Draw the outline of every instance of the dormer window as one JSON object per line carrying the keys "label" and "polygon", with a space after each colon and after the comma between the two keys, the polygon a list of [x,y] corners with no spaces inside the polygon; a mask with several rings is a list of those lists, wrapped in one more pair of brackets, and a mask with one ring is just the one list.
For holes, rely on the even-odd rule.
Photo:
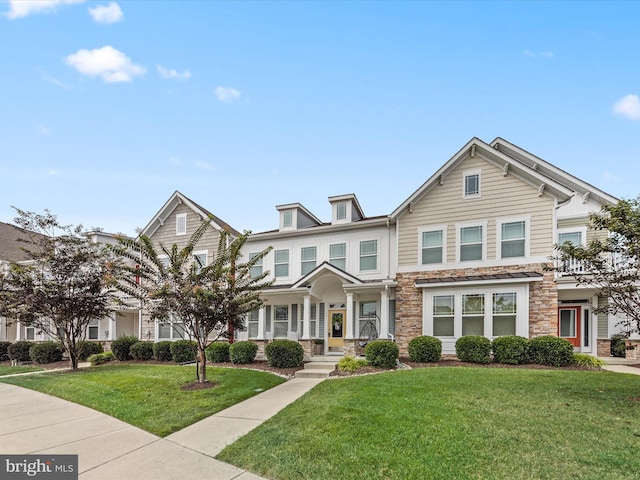
{"label": "dormer window", "polygon": [[293,225],[293,211],[289,210],[283,212],[283,228],[291,228]]}
{"label": "dormer window", "polygon": [[336,206],[336,219],[339,220],[345,220],[347,217],[347,207],[346,203],[338,203]]}

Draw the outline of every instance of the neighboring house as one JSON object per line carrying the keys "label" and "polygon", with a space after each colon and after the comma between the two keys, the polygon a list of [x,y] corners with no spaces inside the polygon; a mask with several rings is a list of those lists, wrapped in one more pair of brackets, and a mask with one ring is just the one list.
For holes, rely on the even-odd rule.
{"label": "neighboring house", "polygon": [[398,235],[396,337],[402,352],[406,350],[409,340],[418,335],[433,335],[443,340],[443,353],[454,353],[456,340],[463,335],[483,335],[489,338],[513,334],[528,337],[555,335],[569,339],[577,351],[609,356],[609,340],[615,320],[592,314],[592,309],[607,301],[598,297],[595,290],[578,286],[573,276],[560,276],[543,268],[554,254],[554,244],[567,241],[585,245],[595,234],[589,228],[589,215],[600,210],[602,205],[615,203],[617,199],[498,137],[490,145],[474,137],[390,215],[390,221],[396,225]]}

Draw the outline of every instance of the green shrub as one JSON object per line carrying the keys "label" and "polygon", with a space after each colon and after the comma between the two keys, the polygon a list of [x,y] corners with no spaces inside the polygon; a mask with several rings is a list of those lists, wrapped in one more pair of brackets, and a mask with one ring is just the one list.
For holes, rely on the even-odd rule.
{"label": "green shrub", "polygon": [[345,356],[339,360],[338,365],[338,369],[342,371],[349,372],[355,372],[360,368],[366,365],[366,359],[357,359],[352,356]]}
{"label": "green shrub", "polygon": [[7,349],[8,355],[10,359],[20,362],[27,362],[32,360],[29,354],[29,350],[34,343],[27,341],[17,341],[9,346]]}
{"label": "green shrub", "polygon": [[513,335],[515,336],[504,336],[495,338],[491,345],[493,351],[495,362],[506,364],[512,364],[514,365],[528,363],[528,355],[527,355],[529,340],[523,337]]}
{"label": "green shrub", "polygon": [[596,357],[587,354],[581,353],[573,353],[573,363],[576,365],[593,369],[596,369],[606,364],[606,362]]}
{"label": "green shrub", "polygon": [[185,340],[178,340],[172,343],[170,347],[171,352],[172,356],[172,360],[177,363],[190,363],[196,361],[197,344],[195,341]]}
{"label": "green shrub", "polygon": [[615,334],[611,336],[610,355],[613,357],[626,358],[626,350],[625,337],[619,334]]}
{"label": "green shrub", "polygon": [[153,343],[140,341],[135,343],[131,345],[130,350],[130,354],[133,359],[143,361],[150,360],[154,358],[153,353]]}
{"label": "green shrub", "polygon": [[101,365],[110,362],[115,358],[113,352],[109,351],[108,352],[100,353],[91,355],[87,360],[92,366]]}
{"label": "green shrub", "polygon": [[462,361],[481,364],[486,364],[490,363],[491,357],[491,341],[485,337],[477,335],[470,335],[461,337],[457,340],[455,345],[457,358]]}
{"label": "green shrub", "polygon": [[122,336],[112,342],[111,346],[111,350],[116,360],[122,361],[131,360],[130,350],[130,346],[140,341],[136,336]]}
{"label": "green shrub", "polygon": [[169,341],[161,341],[153,344],[153,354],[154,358],[158,361],[168,362],[172,361],[171,346],[173,342]]}
{"label": "green shrub", "polygon": [[104,351],[102,344],[97,342],[89,341],[82,341],[77,344],[78,350],[78,359],[83,361],[88,359],[89,356],[96,354],[103,353]]}
{"label": "green shrub", "polygon": [[11,344],[12,343],[7,341],[4,341],[0,342],[0,361],[5,361],[9,359],[8,350],[8,348]]}
{"label": "green shrub", "polygon": [[231,362],[237,364],[244,364],[251,363],[255,358],[257,354],[258,348],[258,344],[248,341],[241,341],[233,343],[229,347],[229,357]]}
{"label": "green shrub", "polygon": [[60,343],[51,341],[33,344],[29,350],[29,354],[32,361],[39,364],[47,364],[61,361],[63,357],[64,349]]}
{"label": "green shrub", "polygon": [[442,343],[440,339],[430,336],[419,336],[414,338],[409,342],[408,349],[409,358],[413,361],[423,363],[437,362],[440,360],[442,351]]}
{"label": "green shrub", "polygon": [[214,342],[207,347],[205,351],[205,355],[208,361],[213,363],[230,362],[230,347],[229,343],[225,342]]}
{"label": "green shrub", "polygon": [[368,343],[365,348],[365,356],[367,363],[375,367],[390,369],[396,367],[399,356],[399,348],[397,344],[389,340],[375,340]]}
{"label": "green shrub", "polygon": [[265,353],[269,365],[278,368],[293,368],[301,366],[303,364],[304,352],[303,347],[297,342],[292,340],[280,339],[269,343],[265,348]]}
{"label": "green shrub", "polygon": [[554,336],[546,335],[533,338],[529,342],[529,347],[528,352],[529,360],[533,363],[543,365],[560,367],[572,364],[573,360],[573,345],[566,339]]}

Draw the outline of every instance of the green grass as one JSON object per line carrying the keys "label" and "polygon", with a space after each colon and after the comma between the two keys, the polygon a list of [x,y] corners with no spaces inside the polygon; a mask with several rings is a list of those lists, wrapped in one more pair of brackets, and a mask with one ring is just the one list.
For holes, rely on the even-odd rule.
{"label": "green grass", "polygon": [[640,441],[640,377],[601,372],[516,369],[451,368],[432,368],[326,381],[219,454],[218,458],[266,477],[280,480],[299,479],[629,479],[640,478],[640,458],[636,452]]}
{"label": "green grass", "polygon": [[269,373],[251,370],[228,368],[207,368],[207,380],[219,383],[215,388],[193,391],[183,391],[180,387],[195,380],[195,369],[191,367],[146,365],[106,365],[70,373],[50,373],[0,379],[1,381],[43,392],[93,408],[160,436],[165,436],[265,390],[282,383],[285,379]]}
{"label": "green grass", "polygon": [[44,369],[42,368],[28,365],[20,366],[0,365],[0,376],[16,374],[21,373],[34,372],[41,371]]}

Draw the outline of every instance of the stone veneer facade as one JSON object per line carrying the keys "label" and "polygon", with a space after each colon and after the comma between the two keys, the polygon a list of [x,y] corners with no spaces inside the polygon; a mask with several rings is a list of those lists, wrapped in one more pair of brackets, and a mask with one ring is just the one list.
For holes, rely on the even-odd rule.
{"label": "stone veneer facade", "polygon": [[423,334],[422,328],[423,314],[423,300],[422,289],[415,286],[416,280],[428,278],[449,277],[514,273],[535,271],[543,274],[543,281],[531,281],[529,291],[529,338],[544,335],[557,335],[558,329],[558,292],[553,272],[544,271],[542,264],[528,264],[525,269],[523,266],[477,268],[423,272],[397,273],[398,286],[396,288],[396,341],[400,349],[400,355],[407,355],[408,344],[412,339]]}

